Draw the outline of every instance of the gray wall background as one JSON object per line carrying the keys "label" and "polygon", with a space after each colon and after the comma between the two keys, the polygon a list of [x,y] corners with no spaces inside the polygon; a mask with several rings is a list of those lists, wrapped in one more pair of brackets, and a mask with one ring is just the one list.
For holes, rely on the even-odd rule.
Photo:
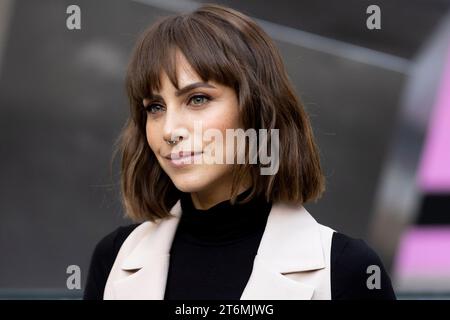
{"label": "gray wall background", "polygon": [[[138,34],[157,17],[172,13],[168,5],[155,5],[156,1],[59,1],[55,0],[35,1],[10,1],[8,23],[1,45],[0,94],[0,171],[0,287],[4,294],[43,295],[54,290],[56,296],[79,295],[66,289],[66,266],[73,264],[81,266],[84,287],[90,257],[95,243],[118,226],[131,223],[124,218],[118,195],[118,179],[117,160],[111,177],[109,168],[114,142],[129,112],[123,84],[126,63]],[[322,223],[351,236],[367,239],[374,203],[374,196],[396,124],[403,87],[408,76],[408,65],[423,43],[431,34],[449,6],[448,1],[381,1],[383,29],[371,32],[365,28],[367,1],[293,1],[220,1],[256,18],[308,33],[284,34],[288,40],[276,39],[292,79],[310,114],[328,181],[327,192],[320,202],[305,206]],[[66,7],[74,3],[81,7],[82,30],[72,31],[66,29]],[[168,1],[175,8],[191,4],[187,2]],[[344,57],[349,52],[356,52],[356,59]],[[324,37],[310,39],[309,34]]]}

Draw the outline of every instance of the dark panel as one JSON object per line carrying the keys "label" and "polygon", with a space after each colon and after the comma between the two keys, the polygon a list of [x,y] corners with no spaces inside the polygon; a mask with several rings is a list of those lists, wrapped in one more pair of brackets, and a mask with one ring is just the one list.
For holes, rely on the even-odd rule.
{"label": "dark panel", "polygon": [[428,194],[423,197],[422,203],[420,208],[419,215],[417,220],[417,224],[423,225],[428,224],[446,224],[450,225],[450,194]]}

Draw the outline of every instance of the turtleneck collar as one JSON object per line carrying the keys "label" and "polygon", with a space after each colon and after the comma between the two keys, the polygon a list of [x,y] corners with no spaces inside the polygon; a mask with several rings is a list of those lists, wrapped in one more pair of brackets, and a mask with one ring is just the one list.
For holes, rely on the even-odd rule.
{"label": "turtleneck collar", "polygon": [[[266,202],[264,196],[255,197],[246,203],[240,204],[236,203],[232,205],[229,199],[224,201],[220,202],[208,209],[197,209],[194,205],[190,193],[182,193],[180,200],[182,213],[177,232],[187,240],[204,245],[209,245],[226,244],[236,242],[243,238],[263,232],[272,206],[272,202]],[[248,189],[237,196],[237,200],[243,200],[252,190]]]}

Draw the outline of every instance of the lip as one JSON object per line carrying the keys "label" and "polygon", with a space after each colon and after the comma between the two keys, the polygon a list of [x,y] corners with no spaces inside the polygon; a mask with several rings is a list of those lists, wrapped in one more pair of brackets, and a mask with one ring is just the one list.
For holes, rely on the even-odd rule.
{"label": "lip", "polygon": [[178,168],[194,164],[194,159],[201,155],[204,152],[198,151],[181,151],[177,153],[172,153],[164,157],[169,163],[172,166]]}

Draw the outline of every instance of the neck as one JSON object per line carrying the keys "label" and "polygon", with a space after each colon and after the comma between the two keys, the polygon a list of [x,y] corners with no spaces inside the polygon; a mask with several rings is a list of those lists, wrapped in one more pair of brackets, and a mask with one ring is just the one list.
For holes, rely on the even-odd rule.
{"label": "neck", "polygon": [[[179,233],[189,241],[200,242],[204,245],[207,244],[220,244],[231,243],[263,231],[268,217],[271,210],[272,203],[267,201],[263,195],[256,196],[246,203],[237,203],[233,204],[226,200],[213,206],[208,209],[199,209],[194,206],[190,193],[182,193],[180,199],[181,203],[182,213],[179,225]],[[237,196],[238,200],[244,199],[251,192],[250,188]]]}
{"label": "neck", "polygon": [[[192,203],[196,209],[206,210],[212,207],[217,204],[226,200],[231,199],[231,183],[221,183],[216,187],[209,187],[204,189],[207,189],[197,192],[192,192],[191,195]],[[242,193],[250,187],[250,184],[247,180],[247,183],[242,184],[238,190],[238,194]]]}

